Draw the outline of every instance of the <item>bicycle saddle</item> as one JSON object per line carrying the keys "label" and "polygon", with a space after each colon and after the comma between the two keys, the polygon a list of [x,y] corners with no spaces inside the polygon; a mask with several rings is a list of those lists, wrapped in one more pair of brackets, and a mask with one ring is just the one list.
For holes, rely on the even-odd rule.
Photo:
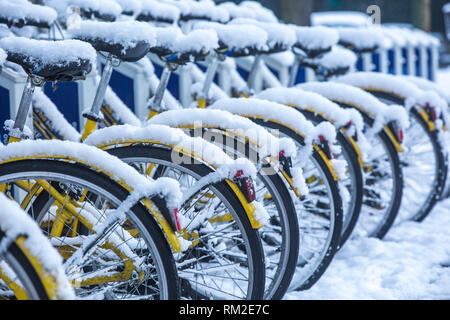
{"label": "bicycle saddle", "polygon": [[180,20],[180,10],[175,6],[154,0],[141,0],[141,10],[139,14],[135,19],[139,21],[154,22],[160,22],[172,24]]}
{"label": "bicycle saddle", "polygon": [[18,37],[0,38],[0,46],[7,54],[7,60],[22,66],[27,74],[40,76],[47,81],[71,81],[84,79],[91,70],[96,58],[96,52],[89,44],[76,40],[65,40],[57,41],[37,40]]}
{"label": "bicycle saddle", "polygon": [[226,10],[215,5],[213,1],[207,0],[198,1],[188,0],[179,1],[169,0],[165,0],[164,2],[173,6],[177,7],[180,11],[180,21],[198,20],[202,20],[219,22],[226,23],[230,18],[228,13]]}
{"label": "bicycle saddle", "polygon": [[293,30],[295,31],[297,40],[295,44],[294,43],[294,48],[297,48],[303,51],[307,58],[312,59],[320,58],[322,55],[331,51],[333,46],[337,44],[339,40],[339,36],[338,32],[333,29],[325,27],[320,26],[314,27],[301,27],[292,25]]}
{"label": "bicycle saddle", "polygon": [[44,0],[45,4],[46,5],[53,8],[63,17],[66,13],[66,9],[71,6],[77,7],[79,8],[80,16],[87,19],[96,19],[104,21],[115,21],[122,12],[122,7],[113,0]]}
{"label": "bicycle saddle", "polygon": [[357,60],[356,55],[351,51],[347,49],[341,47],[335,46],[330,52],[324,55],[320,58],[314,59],[305,59],[300,62],[304,66],[312,68],[316,73],[318,75],[325,78],[329,78],[334,76],[343,75],[349,72],[354,66]]}
{"label": "bicycle saddle", "polygon": [[142,6],[141,1],[143,0],[115,0],[121,7],[122,8],[122,12],[120,12],[124,15],[132,16],[141,12]]}
{"label": "bicycle saddle", "polygon": [[156,35],[153,27],[146,23],[134,21],[107,22],[91,21],[83,21],[77,29],[70,30],[71,36],[75,39],[81,40],[89,43],[98,51],[110,53],[120,60],[130,62],[135,62],[141,59],[148,53],[150,48],[156,44]]}
{"label": "bicycle saddle", "polygon": [[348,49],[353,51],[358,54],[369,53],[376,51],[379,47],[384,39],[384,36],[380,32],[375,29],[363,28],[359,28],[341,27],[336,29],[339,34],[339,44],[344,47]]}
{"label": "bicycle saddle", "polygon": [[56,11],[51,8],[39,5],[35,5],[23,0],[19,0],[12,2],[5,0],[0,0],[0,24],[2,23],[8,25],[8,27],[13,27],[34,26],[44,28],[49,28],[53,24],[57,17]]}
{"label": "bicycle saddle", "polygon": [[256,26],[264,30],[268,34],[267,46],[266,50],[262,50],[258,53],[263,54],[270,54],[279,52],[286,51],[292,47],[296,42],[296,36],[294,31],[289,26],[278,23],[260,22],[252,19],[242,18],[238,18],[229,22],[229,24],[234,25],[242,25],[248,24]]}
{"label": "bicycle saddle", "polygon": [[203,61],[208,54],[219,47],[217,35],[212,29],[202,29],[194,30],[187,34],[183,34],[179,28],[175,27],[170,27],[166,28],[156,28],[157,37],[158,41],[156,46],[151,48],[149,51],[157,55],[164,61],[179,65],[183,65],[189,62],[199,61]]}
{"label": "bicycle saddle", "polygon": [[267,32],[260,28],[252,25],[237,25],[223,24],[212,22],[198,22],[193,25],[193,29],[211,29],[216,32],[219,40],[219,47],[217,51],[231,57],[243,57],[257,54],[258,52],[267,50],[267,43],[268,37]]}

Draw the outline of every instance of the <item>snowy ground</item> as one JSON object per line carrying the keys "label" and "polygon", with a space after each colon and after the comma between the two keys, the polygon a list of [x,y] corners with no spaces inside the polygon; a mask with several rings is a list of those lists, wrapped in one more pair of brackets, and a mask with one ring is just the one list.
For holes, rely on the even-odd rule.
{"label": "snowy ground", "polygon": [[[400,222],[392,228],[384,240],[365,238],[349,240],[336,256],[326,272],[313,288],[307,291],[288,293],[284,298],[288,300],[311,299],[427,299],[450,299],[450,198],[438,204],[433,210],[425,221],[421,223],[409,222]],[[437,82],[443,87],[450,91],[450,69],[440,71]]]}

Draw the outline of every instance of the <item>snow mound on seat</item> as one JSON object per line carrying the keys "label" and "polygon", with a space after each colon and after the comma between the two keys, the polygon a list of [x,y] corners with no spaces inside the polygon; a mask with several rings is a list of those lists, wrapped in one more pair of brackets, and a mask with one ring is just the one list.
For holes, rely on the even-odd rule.
{"label": "snow mound on seat", "polygon": [[314,50],[318,50],[323,49],[330,48],[337,44],[339,40],[339,36],[338,32],[334,29],[322,26],[308,27],[293,25],[291,25],[296,34],[297,42],[307,49]]}
{"label": "snow mound on seat", "polygon": [[45,5],[54,9],[57,11],[59,17],[65,19],[67,15],[67,10],[70,6],[74,6],[89,11],[95,11],[103,15],[107,15],[115,17],[119,16],[122,12],[122,8],[118,3],[113,0],[44,0]]}
{"label": "snow mound on seat", "polygon": [[122,9],[122,12],[129,12],[133,14],[134,15],[139,13],[142,9],[144,0],[113,0],[119,4]]}
{"label": "snow mound on seat", "polygon": [[196,29],[184,35],[180,28],[176,27],[168,27],[166,28],[155,28],[157,36],[157,46],[166,48],[173,52],[177,53],[192,52],[211,51],[219,47],[217,35],[214,30],[208,29]]}
{"label": "snow mound on seat", "polygon": [[236,18],[229,22],[229,24],[234,25],[254,25],[262,29],[267,32],[268,38],[268,43],[269,47],[274,47],[277,45],[282,45],[288,47],[288,48],[294,45],[297,40],[295,32],[292,28],[287,25],[277,23],[261,22],[256,20],[244,18]]}
{"label": "snow mound on seat", "polygon": [[6,38],[0,39],[0,47],[4,49],[8,54],[13,53],[18,53],[27,56],[29,61],[34,64],[51,64],[61,66],[71,63],[79,64],[80,60],[89,60],[91,64],[95,64],[96,58],[96,51],[90,44],[77,40],[71,40],[53,41],[29,39],[21,37],[10,37]]}
{"label": "snow mound on seat", "polygon": [[263,22],[276,23],[278,22],[278,18],[276,16],[273,11],[261,5],[261,3],[256,1],[242,1],[239,5],[240,8],[246,8],[253,11],[256,16],[256,20]]}
{"label": "snow mound on seat", "polygon": [[229,47],[229,49],[241,48],[245,48],[249,47],[254,48],[261,50],[266,49],[266,45],[268,38],[267,34],[264,30],[253,25],[227,25],[211,22],[200,22],[193,25],[194,29],[213,29],[217,33],[219,40]]}
{"label": "snow mound on seat", "polygon": [[155,18],[158,19],[173,21],[175,22],[179,20],[181,13],[179,8],[175,6],[154,0],[141,0],[141,14],[146,15],[144,14],[150,15]]}
{"label": "snow mound on seat", "polygon": [[102,22],[98,21],[84,21],[80,23],[78,28],[70,30],[70,35],[75,38],[100,39],[110,44],[120,44],[125,48],[134,47],[137,43],[142,41],[147,43],[151,46],[156,46],[156,33],[153,27],[151,27],[148,23],[135,21]]}
{"label": "snow mound on seat", "polygon": [[27,1],[14,1],[0,0],[0,17],[4,17],[15,22],[19,22],[21,20],[31,20],[35,21],[39,23],[44,23],[50,26],[57,18],[57,13],[53,8],[38,5],[34,5]]}
{"label": "snow mound on seat", "polygon": [[181,16],[181,20],[183,17],[188,18],[208,19],[212,21],[215,21],[223,23],[227,22],[230,18],[228,12],[224,9],[220,7],[216,6],[214,2],[210,0],[202,0],[198,1],[188,0],[179,1],[169,0],[165,0],[165,2],[176,7],[180,10]]}

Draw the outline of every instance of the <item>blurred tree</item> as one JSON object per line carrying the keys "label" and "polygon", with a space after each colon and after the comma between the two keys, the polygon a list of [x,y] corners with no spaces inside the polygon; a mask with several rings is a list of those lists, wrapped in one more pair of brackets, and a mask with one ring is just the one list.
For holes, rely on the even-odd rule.
{"label": "blurred tree", "polygon": [[281,18],[284,22],[289,23],[293,23],[293,24],[309,26],[311,24],[310,20],[310,16],[313,8],[313,0],[281,0]]}
{"label": "blurred tree", "polygon": [[431,31],[431,0],[413,0],[411,10],[412,8],[412,22],[415,27],[420,28],[426,31]]}

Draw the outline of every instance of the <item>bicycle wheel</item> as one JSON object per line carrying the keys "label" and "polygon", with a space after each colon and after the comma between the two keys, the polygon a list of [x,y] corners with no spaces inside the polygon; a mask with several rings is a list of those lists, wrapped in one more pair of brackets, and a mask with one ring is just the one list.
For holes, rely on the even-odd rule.
{"label": "bicycle wheel", "polygon": [[[95,171],[84,165],[53,160],[31,159],[8,162],[0,165],[0,185],[4,186],[11,197],[17,200],[23,200],[23,207],[40,226],[42,231],[65,260],[64,265],[67,276],[75,288],[75,292],[78,297],[88,299],[178,299],[179,285],[174,260],[168,244],[157,223],[141,203],[136,204],[111,224],[104,232],[97,234],[98,229],[107,221],[108,213],[112,212],[129,197],[129,192],[104,174]],[[162,200],[155,197],[151,202],[158,208],[164,208],[165,204]],[[95,238],[95,242],[89,242],[89,247],[84,247],[83,243]]]}
{"label": "bicycle wheel", "polygon": [[428,125],[415,108],[410,111],[410,127],[405,131],[403,146],[405,151],[399,155],[403,171],[405,183],[399,217],[403,220],[423,221],[427,216],[440,198],[445,188],[447,173],[447,157],[440,140],[438,130],[431,130]]}
{"label": "bicycle wheel", "polygon": [[[306,165],[298,159],[293,160],[293,167],[301,167],[310,192],[301,199],[297,197],[294,201],[299,223],[300,240],[299,255],[295,272],[289,290],[305,290],[311,288],[320,278],[327,269],[339,247],[343,221],[343,206],[338,184],[326,161],[318,150],[314,149],[313,153]],[[289,128],[274,122],[249,118],[263,127],[279,130],[280,136],[290,137],[295,143],[297,148],[297,154],[302,154],[304,143],[303,138],[297,133]]]}
{"label": "bicycle wheel", "polygon": [[[181,283],[181,297],[188,299],[262,299],[264,295],[265,278],[264,254],[258,230],[253,229],[244,209],[231,187],[224,181],[219,181],[205,186],[194,195],[179,212],[186,225],[182,231],[181,236],[192,243],[188,249],[182,253],[174,254]],[[148,145],[135,145],[127,147],[117,147],[106,151],[134,167],[143,174],[151,175],[155,178],[163,176],[174,178],[180,182],[183,191],[190,190],[196,181],[212,172],[211,168],[199,163],[194,164],[188,163],[177,164],[172,161],[172,151],[166,148]]]}
{"label": "bicycle wheel", "polygon": [[[44,282],[38,270],[33,265],[27,255],[18,244],[13,241],[9,245],[2,249],[0,256],[0,295],[1,299],[19,299],[42,300],[49,300],[49,296],[45,288]],[[0,243],[6,240],[6,234],[0,230]]]}
{"label": "bicycle wheel", "polygon": [[[355,228],[355,235],[362,236],[375,237],[381,239],[385,236],[393,224],[398,214],[403,192],[403,174],[398,153],[392,141],[386,131],[384,130],[376,134],[366,134],[367,143],[371,146],[371,150],[364,164],[364,188],[363,203],[358,222]],[[365,116],[366,124],[373,125],[373,120]]]}
{"label": "bicycle wheel", "polygon": [[[256,195],[256,200],[263,204],[270,217],[269,221],[265,224],[263,228],[259,229],[265,254],[266,268],[266,285],[264,299],[281,299],[288,289],[295,271],[297,261],[299,245],[299,233],[298,220],[295,207],[289,190],[284,181],[270,163],[263,160],[259,160],[260,164],[254,164],[257,167],[261,166],[255,181]],[[209,136],[207,131],[211,130],[211,142],[217,145],[221,148],[230,156],[236,158],[245,157],[256,162],[259,157],[257,149],[249,143],[237,138],[230,140],[232,133],[225,134],[222,130],[210,129],[205,129],[204,136]],[[195,136],[195,130],[191,130],[190,134]]]}
{"label": "bicycle wheel", "polygon": [[[342,247],[351,235],[357,223],[361,210],[363,198],[363,175],[361,166],[359,162],[358,153],[349,138],[342,131],[338,130],[336,138],[338,145],[341,146],[341,154],[335,155],[333,156],[337,159],[345,161],[348,172],[345,178],[339,177],[341,178],[339,182],[340,187],[346,188],[349,196],[343,198],[343,222],[342,233],[339,247]],[[295,108],[300,112],[309,120],[316,124],[326,121],[326,119],[309,111]]]}

